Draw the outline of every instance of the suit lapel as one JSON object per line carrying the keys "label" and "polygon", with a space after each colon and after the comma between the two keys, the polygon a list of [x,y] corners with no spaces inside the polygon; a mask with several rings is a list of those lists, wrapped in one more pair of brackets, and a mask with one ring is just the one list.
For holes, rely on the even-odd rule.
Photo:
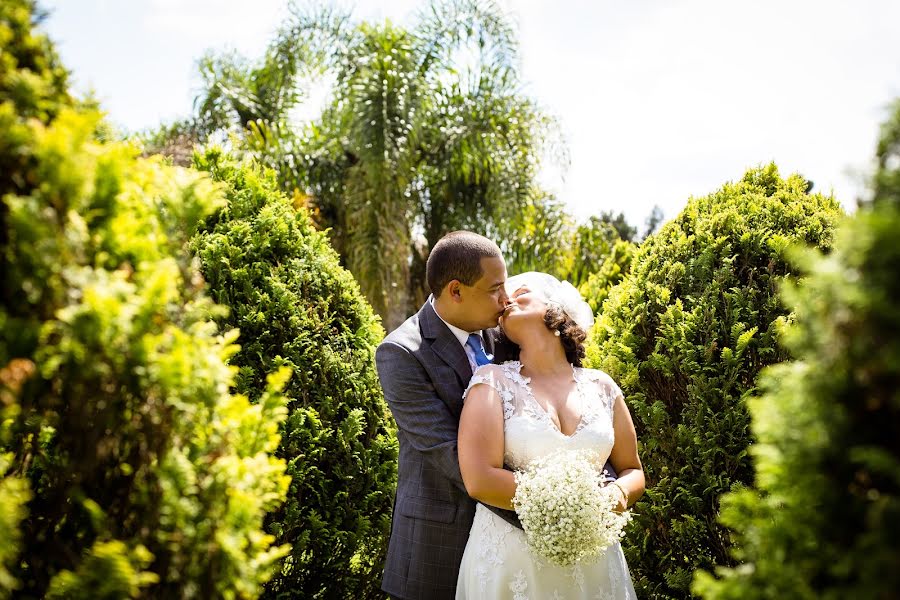
{"label": "suit lapel", "polygon": [[436,313],[429,298],[421,310],[420,321],[422,328],[423,337],[432,341],[431,348],[436,355],[456,372],[465,386],[471,378],[472,372],[468,359],[459,341]]}

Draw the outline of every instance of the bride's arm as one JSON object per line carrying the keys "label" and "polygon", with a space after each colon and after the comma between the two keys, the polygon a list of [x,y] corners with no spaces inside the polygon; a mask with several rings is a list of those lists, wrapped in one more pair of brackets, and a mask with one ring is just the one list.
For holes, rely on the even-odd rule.
{"label": "bride's arm", "polygon": [[460,469],[465,487],[469,495],[480,502],[508,510],[512,509],[512,499],[516,490],[513,472],[503,468],[504,448],[504,424],[502,402],[496,390],[485,384],[478,384],[471,388],[466,398],[460,420],[458,439],[458,454]]}
{"label": "bride's arm", "polygon": [[645,491],[645,477],[637,450],[636,431],[629,411],[622,395],[618,395],[614,404],[613,424],[614,428],[615,442],[610,455],[610,461],[618,476],[614,483],[622,488],[627,494],[627,506],[624,506],[624,498],[620,498],[620,509],[624,510],[634,504]]}

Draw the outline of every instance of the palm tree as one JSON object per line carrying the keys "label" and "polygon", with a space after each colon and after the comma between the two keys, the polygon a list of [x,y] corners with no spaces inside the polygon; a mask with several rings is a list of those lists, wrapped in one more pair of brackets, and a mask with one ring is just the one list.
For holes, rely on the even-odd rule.
{"label": "palm tree", "polygon": [[[515,31],[509,19],[492,0],[438,0],[420,14],[416,25],[408,30],[391,23],[354,23],[348,15],[329,10],[305,12],[293,7],[290,21],[281,29],[260,64],[249,65],[232,56],[205,58],[202,66],[207,88],[196,104],[207,130],[229,128],[243,132],[244,146],[277,171],[283,188],[305,200],[372,304],[389,328],[397,325],[424,296],[424,257],[437,240],[449,230],[464,228],[489,233],[545,194],[535,193],[534,177],[546,148],[556,149],[555,157],[566,160],[562,145],[548,146],[557,139],[555,123],[521,92]],[[290,110],[303,98],[300,83],[311,75],[333,81],[331,99],[319,118],[301,127],[290,121]]]}

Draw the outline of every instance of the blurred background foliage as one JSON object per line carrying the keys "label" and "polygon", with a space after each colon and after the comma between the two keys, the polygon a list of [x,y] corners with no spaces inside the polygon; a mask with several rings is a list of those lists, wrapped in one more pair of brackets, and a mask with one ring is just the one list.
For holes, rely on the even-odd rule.
{"label": "blurred background foliage", "polygon": [[[509,16],[492,0],[441,0],[431,3],[408,30],[391,23],[359,22],[333,8],[309,9],[293,3],[289,21],[276,34],[264,56],[255,61],[229,53],[210,53],[199,62],[204,85],[192,117],[144,135],[147,152],[162,152],[182,161],[192,144],[227,138],[233,151],[249,155],[273,169],[283,190],[309,209],[319,228],[327,231],[332,244],[389,330],[417,310],[427,296],[424,267],[429,250],[446,232],[466,228],[499,240],[511,273],[539,268],[580,284],[606,254],[614,236],[633,242],[638,230],[626,222],[623,214],[605,213],[579,225],[562,203],[540,188],[536,178],[541,161],[550,160],[563,168],[569,159],[556,120],[522,92],[516,31]],[[327,85],[331,95],[320,115],[307,122],[296,119],[294,110],[316,85]],[[644,237],[661,224],[662,214],[655,208]]]}

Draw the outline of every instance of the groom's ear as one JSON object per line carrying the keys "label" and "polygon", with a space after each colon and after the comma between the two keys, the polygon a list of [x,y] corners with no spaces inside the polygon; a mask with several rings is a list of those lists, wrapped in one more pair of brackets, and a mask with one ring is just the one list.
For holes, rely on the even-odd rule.
{"label": "groom's ear", "polygon": [[461,301],[461,285],[459,281],[454,279],[449,282],[445,290],[449,295],[451,299],[457,301],[457,302]]}

